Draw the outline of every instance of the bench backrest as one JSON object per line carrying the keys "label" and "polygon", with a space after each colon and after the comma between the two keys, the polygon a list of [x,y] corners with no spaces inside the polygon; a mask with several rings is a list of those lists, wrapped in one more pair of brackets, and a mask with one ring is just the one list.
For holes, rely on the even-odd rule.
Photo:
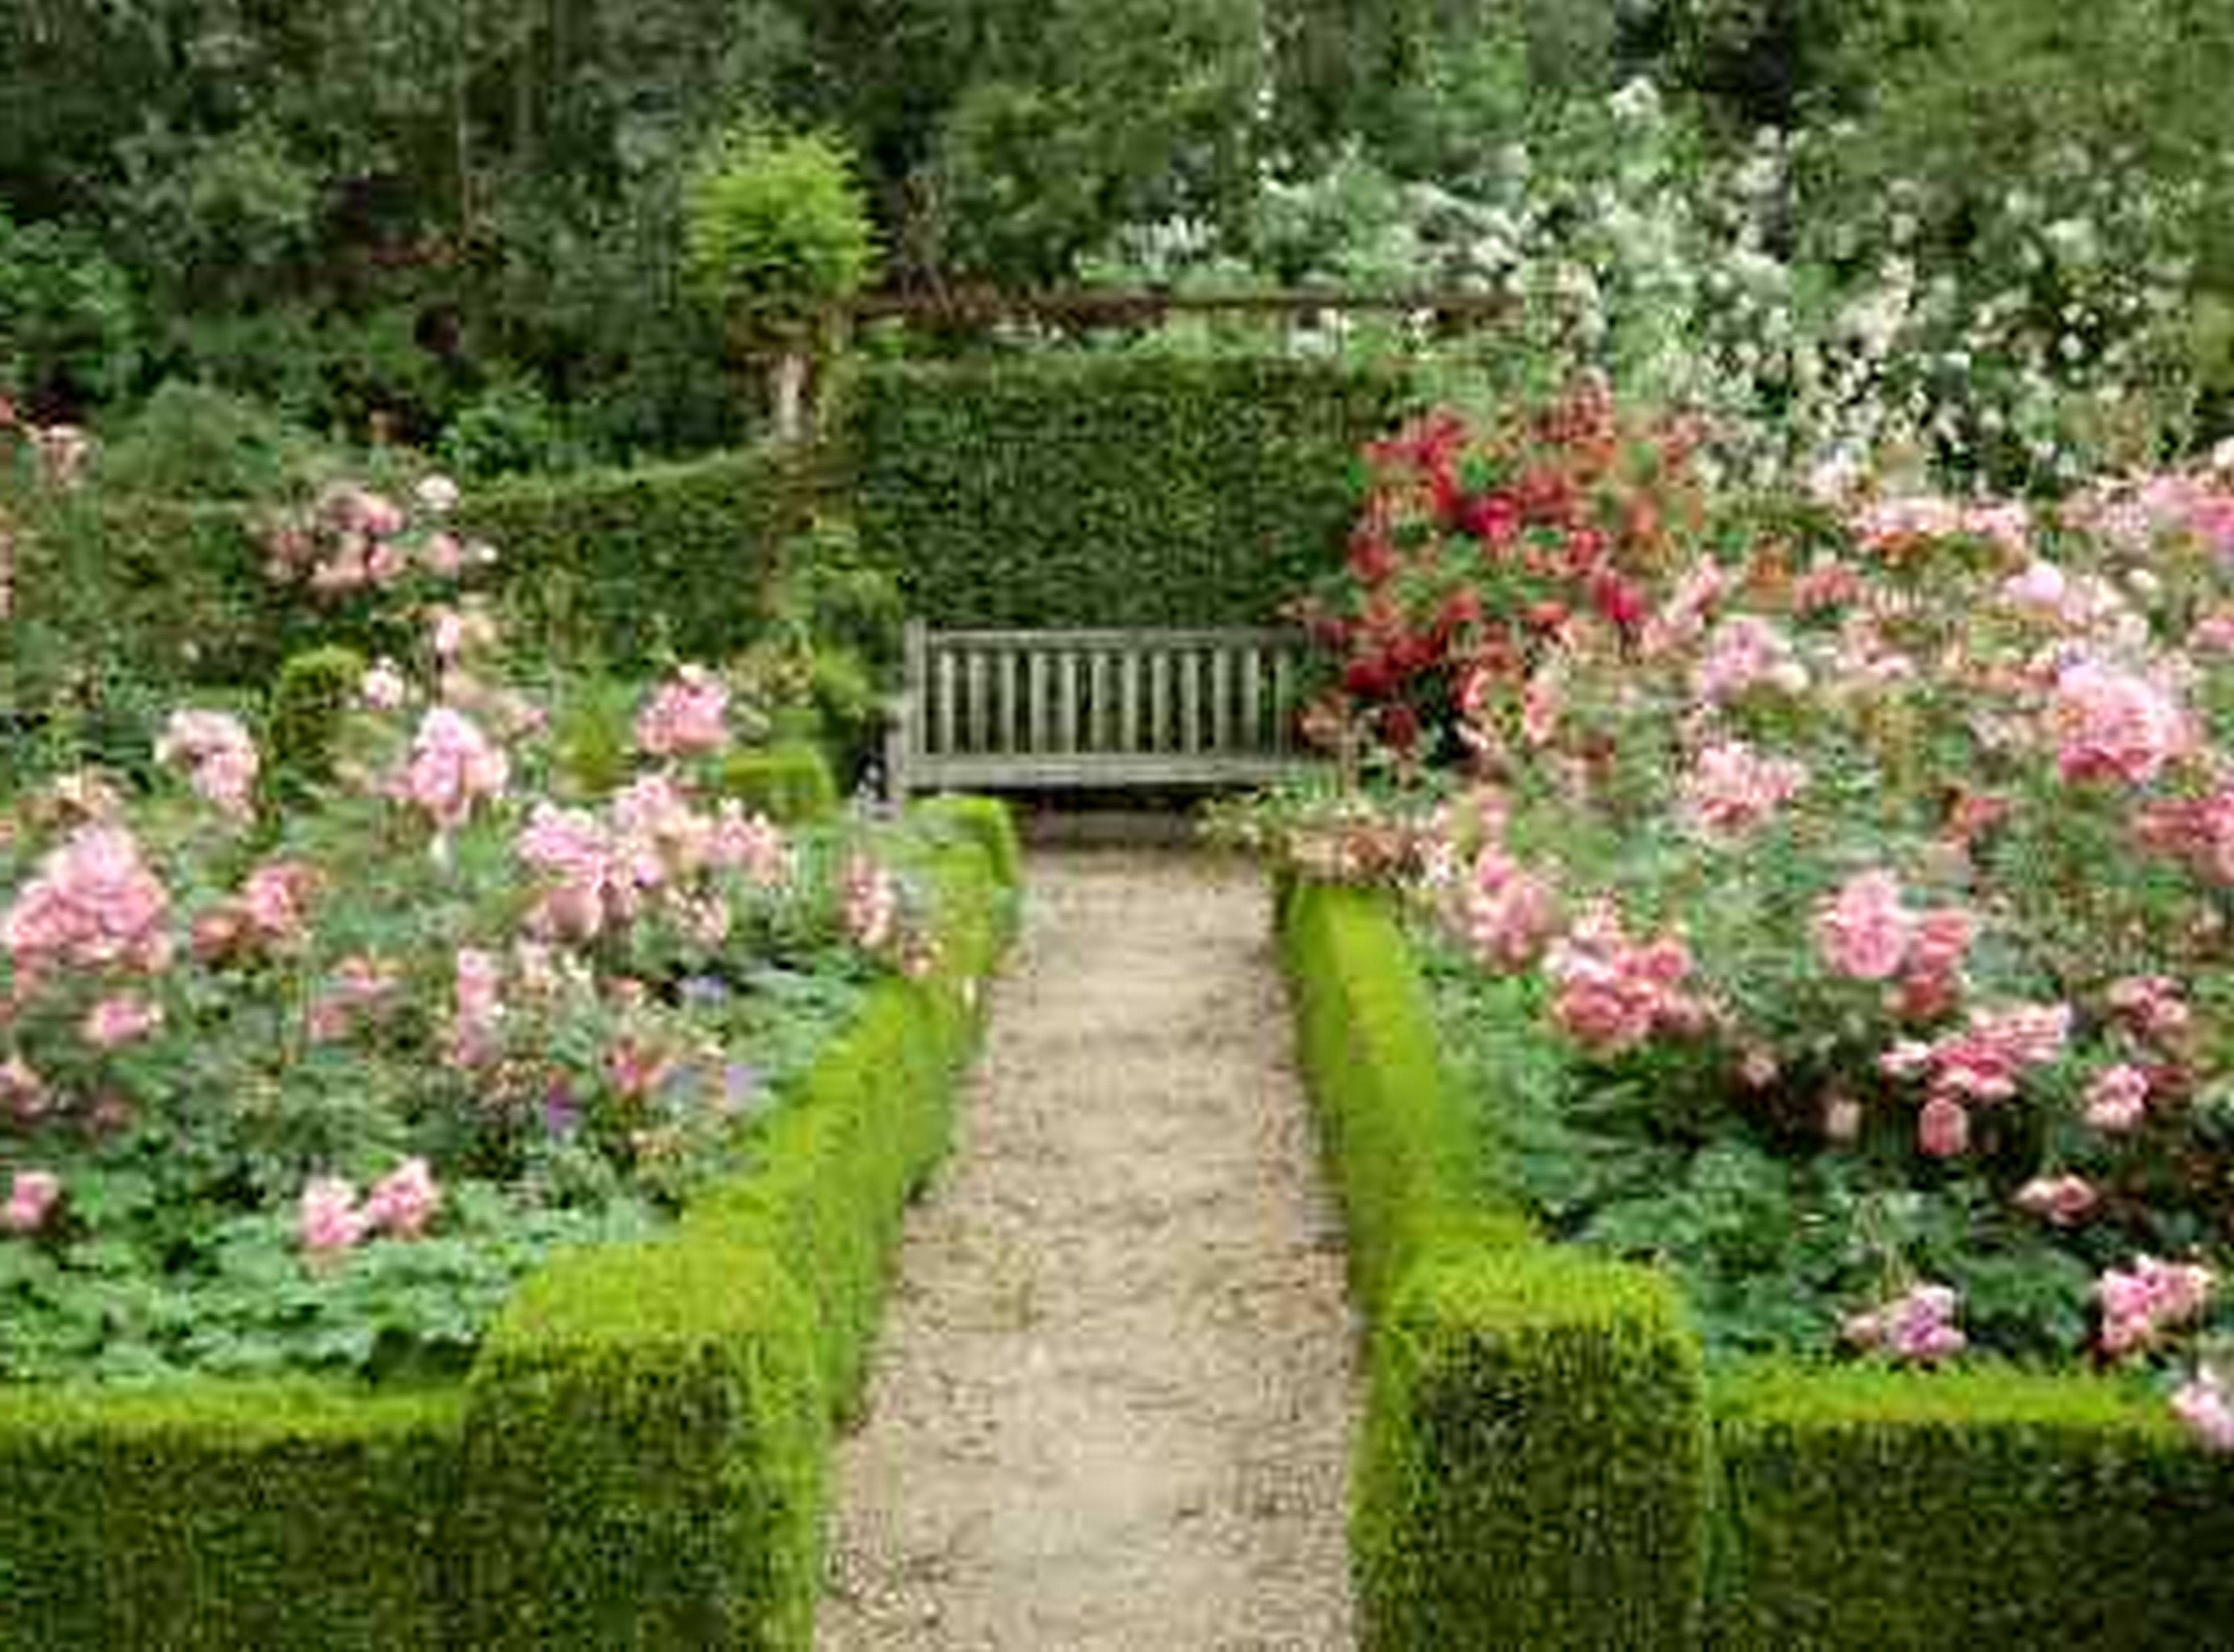
{"label": "bench backrest", "polygon": [[1273,630],[936,630],[911,624],[906,637],[906,686],[887,748],[887,774],[895,796],[914,790],[1254,784],[1296,773],[1311,761],[1294,734],[1305,639],[1297,632]]}

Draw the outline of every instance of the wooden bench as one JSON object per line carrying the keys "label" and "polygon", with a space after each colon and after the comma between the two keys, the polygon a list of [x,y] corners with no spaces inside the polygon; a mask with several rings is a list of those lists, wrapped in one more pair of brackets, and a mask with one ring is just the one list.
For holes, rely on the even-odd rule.
{"label": "wooden bench", "polygon": [[1304,640],[1300,633],[1273,630],[934,630],[918,623],[905,632],[905,689],[894,704],[885,756],[888,794],[898,800],[918,791],[1254,785],[1297,774],[1314,762],[1295,735]]}

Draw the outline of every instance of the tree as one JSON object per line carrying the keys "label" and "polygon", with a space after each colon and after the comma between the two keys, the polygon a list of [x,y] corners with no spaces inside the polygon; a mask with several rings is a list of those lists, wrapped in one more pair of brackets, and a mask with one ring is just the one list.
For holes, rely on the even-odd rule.
{"label": "tree", "polygon": [[781,136],[747,124],[722,134],[686,185],[683,276],[687,291],[728,323],[734,340],[749,355],[774,355],[773,399],[779,435],[789,441],[802,434],[801,403],[810,353],[828,339],[837,304],[860,290],[874,270],[877,248],[848,152],[835,140],[818,134]]}

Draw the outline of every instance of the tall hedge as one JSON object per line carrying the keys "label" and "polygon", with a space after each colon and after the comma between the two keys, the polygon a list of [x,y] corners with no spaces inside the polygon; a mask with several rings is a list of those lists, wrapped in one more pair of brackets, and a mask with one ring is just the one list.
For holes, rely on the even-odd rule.
{"label": "tall hedge", "polygon": [[663,650],[683,658],[720,660],[761,632],[768,588],[787,541],[805,532],[813,517],[823,481],[814,460],[782,450],[756,448],[677,464],[516,483],[468,497],[459,511],[463,529],[496,545],[501,557],[492,585],[530,635],[544,637],[561,657],[600,656],[609,663],[634,669]]}
{"label": "tall hedge", "polygon": [[938,624],[1018,627],[1263,624],[1338,557],[1356,510],[1358,450],[1395,423],[1407,402],[1408,381],[1391,370],[1277,359],[1078,356],[1005,360],[994,366],[880,366],[863,371],[847,395],[840,455],[865,552],[898,572],[913,614]]}
{"label": "tall hedge", "polygon": [[[467,498],[457,527],[498,547],[496,568],[475,578],[526,634],[558,656],[637,669],[661,654],[715,660],[734,653],[763,630],[766,592],[786,544],[810,523],[823,480],[813,459],[753,449],[688,463],[512,484]],[[117,500],[90,493],[44,500],[17,531],[11,607],[0,661],[0,700],[27,714],[101,695],[105,681],[121,678],[154,690],[267,682],[288,657],[320,643],[390,644],[336,608],[275,588],[265,575],[259,513],[240,506]]]}

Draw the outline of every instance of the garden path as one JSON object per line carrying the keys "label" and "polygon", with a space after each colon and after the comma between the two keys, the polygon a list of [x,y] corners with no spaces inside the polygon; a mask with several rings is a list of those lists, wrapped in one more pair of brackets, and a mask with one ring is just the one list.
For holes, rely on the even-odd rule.
{"label": "garden path", "polygon": [[1356,1391],[1337,1212],[1321,1182],[1291,1051],[1291,1020],[1273,960],[1264,875],[1238,863],[1169,852],[1067,850],[1033,854],[1023,939],[995,995],[990,1035],[961,1120],[957,1151],[911,1219],[863,1426],[840,1446],[832,1562],[817,1644],[826,1652],[1335,1652],[1352,1646],[1344,1538],[1345,1472]]}

